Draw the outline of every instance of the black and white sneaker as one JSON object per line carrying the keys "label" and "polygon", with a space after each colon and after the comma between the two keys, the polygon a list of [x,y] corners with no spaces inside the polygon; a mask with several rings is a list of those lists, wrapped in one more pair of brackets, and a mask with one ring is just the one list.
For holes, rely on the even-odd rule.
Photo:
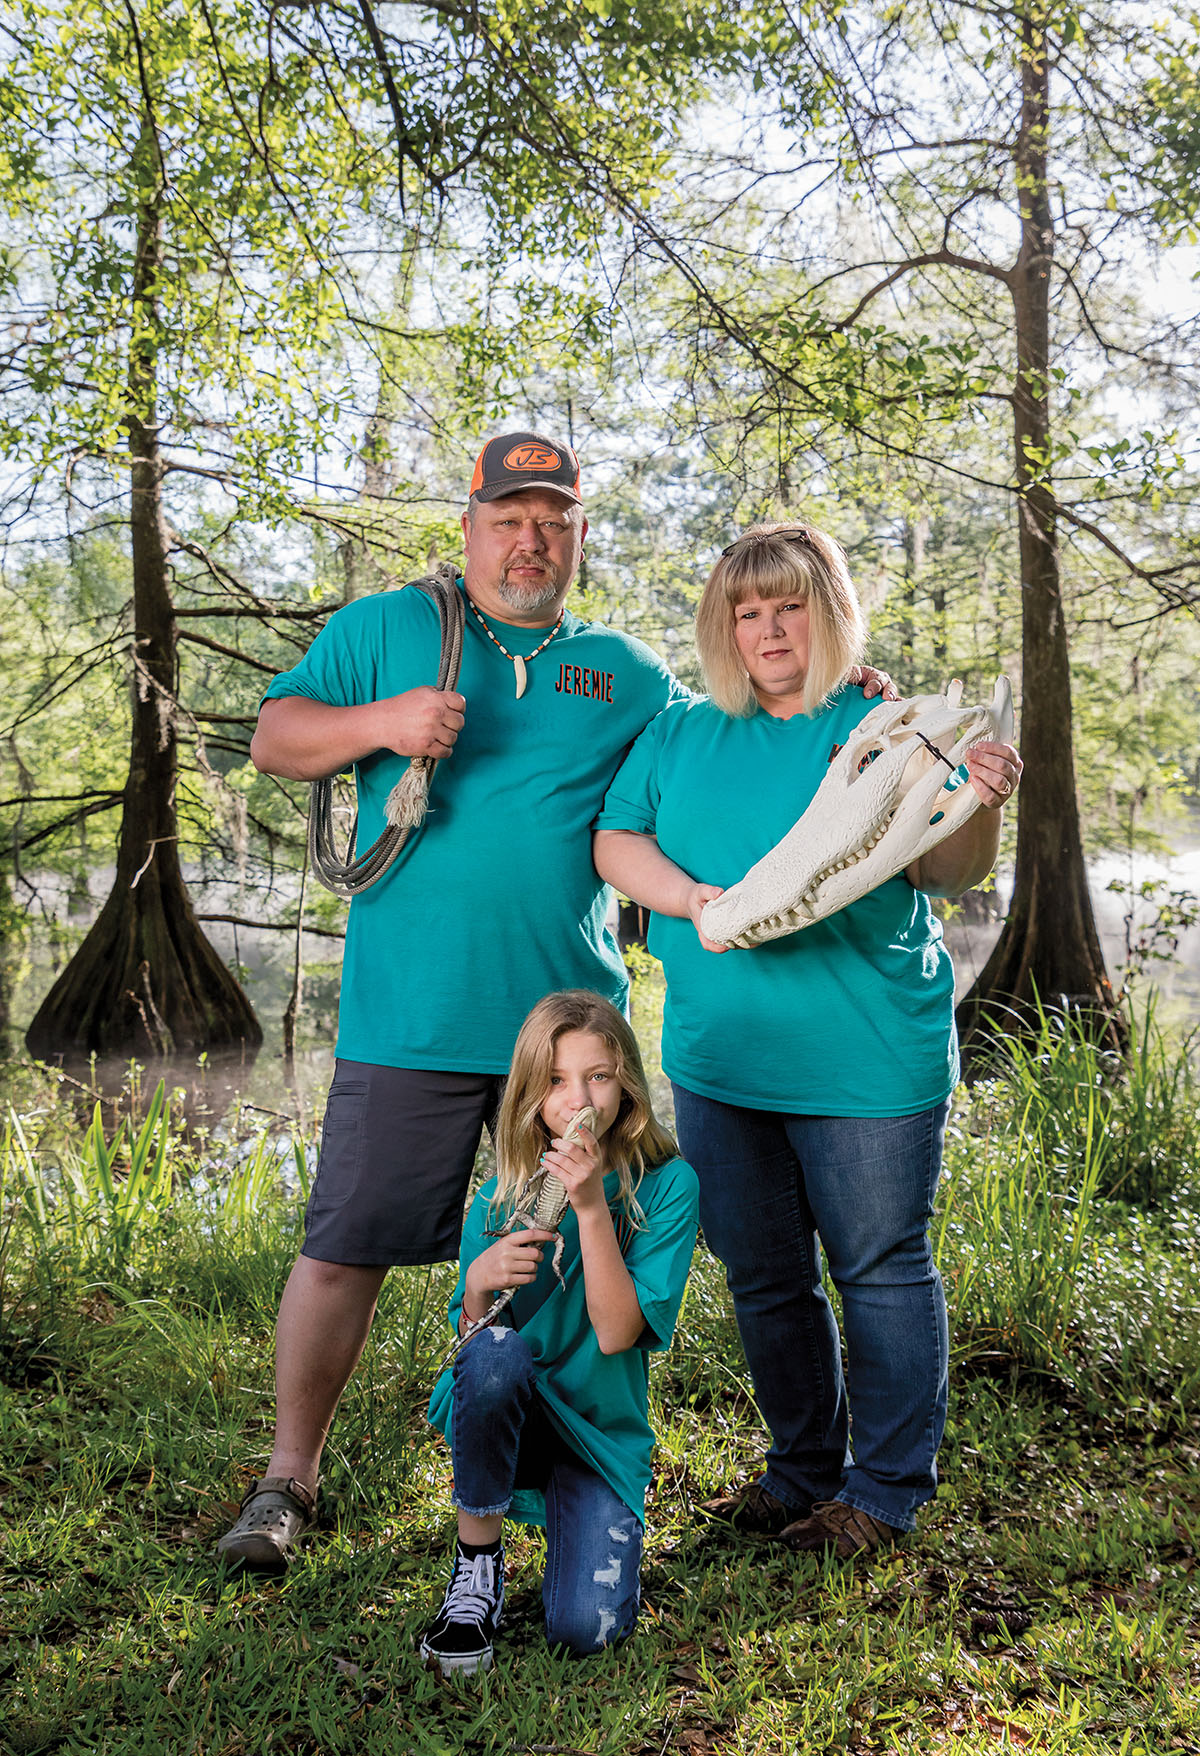
{"label": "black and white sneaker", "polygon": [[456,1550],[454,1570],[439,1613],[422,1636],[420,1651],[424,1659],[436,1659],[444,1677],[454,1673],[471,1674],[492,1665],[494,1635],[501,1621],[504,1598],[504,1552],[502,1547],[468,1556],[459,1546]]}

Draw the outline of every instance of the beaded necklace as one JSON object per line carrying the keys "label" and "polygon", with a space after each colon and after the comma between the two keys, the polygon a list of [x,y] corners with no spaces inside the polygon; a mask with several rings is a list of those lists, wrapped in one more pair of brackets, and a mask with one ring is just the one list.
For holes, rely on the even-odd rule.
{"label": "beaded necklace", "polygon": [[529,653],[524,656],[512,653],[497,637],[468,594],[466,600],[472,612],[489,639],[514,666],[516,687],[514,692],[517,700],[524,695],[527,683],[527,665],[548,646],[560,628],[565,611],[565,604],[560,607],[557,619],[544,640]]}

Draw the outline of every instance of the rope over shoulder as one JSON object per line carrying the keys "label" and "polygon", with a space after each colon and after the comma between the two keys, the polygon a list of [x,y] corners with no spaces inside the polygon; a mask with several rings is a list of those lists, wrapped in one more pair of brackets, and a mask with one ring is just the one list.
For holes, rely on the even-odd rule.
{"label": "rope over shoulder", "polygon": [[[333,821],[333,784],[330,778],[315,781],[311,788],[308,839],[309,864],[322,886],[347,901],[373,886],[387,873],[404,847],[412,830],[420,825],[427,809],[429,790],[438,759],[414,756],[385,803],[386,827],[371,848],[357,858],[354,854],[358,819],[356,814],[343,858],[337,852]],[[464,608],[456,583],[458,571],[456,563],[443,563],[430,575],[410,582],[404,589],[417,589],[429,596],[438,609],[441,641],[437,686],[438,691],[455,689],[462,659]]]}

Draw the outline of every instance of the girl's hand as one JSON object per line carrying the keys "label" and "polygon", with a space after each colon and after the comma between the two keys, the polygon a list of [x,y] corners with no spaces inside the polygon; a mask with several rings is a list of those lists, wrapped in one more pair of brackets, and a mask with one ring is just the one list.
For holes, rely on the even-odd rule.
{"label": "girl's hand", "polygon": [[968,752],[965,760],[972,784],[985,807],[994,810],[1001,808],[1008,803],[1017,790],[1023,769],[1022,760],[1013,745],[991,742],[980,742]]}
{"label": "girl's hand", "polygon": [[701,944],[708,951],[719,954],[725,952],[730,948],[726,944],[709,940],[701,930],[700,917],[705,904],[723,894],[723,887],[697,883],[692,885],[687,898],[687,912],[692,921]]}
{"label": "girl's hand", "polygon": [[471,1322],[483,1315],[499,1291],[532,1283],[536,1278],[546,1242],[553,1242],[555,1234],[542,1228],[510,1232],[475,1258],[468,1270],[464,1287],[464,1308]]}
{"label": "girl's hand", "polygon": [[603,1187],[604,1168],[602,1151],[595,1135],[586,1128],[581,1128],[577,1139],[570,1141],[560,1138],[554,1138],[542,1161],[548,1171],[560,1179],[567,1191],[571,1206],[577,1214],[606,1208]]}

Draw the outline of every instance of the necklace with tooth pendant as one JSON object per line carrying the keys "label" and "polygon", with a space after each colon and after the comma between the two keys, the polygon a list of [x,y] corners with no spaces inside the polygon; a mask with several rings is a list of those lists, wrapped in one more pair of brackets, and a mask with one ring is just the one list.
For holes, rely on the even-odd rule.
{"label": "necklace with tooth pendant", "polygon": [[557,619],[544,640],[529,653],[525,655],[514,654],[498,639],[468,594],[467,602],[472,612],[489,639],[513,665],[515,676],[515,697],[520,700],[527,686],[527,665],[549,645],[560,628],[565,610],[565,605],[560,607]]}

